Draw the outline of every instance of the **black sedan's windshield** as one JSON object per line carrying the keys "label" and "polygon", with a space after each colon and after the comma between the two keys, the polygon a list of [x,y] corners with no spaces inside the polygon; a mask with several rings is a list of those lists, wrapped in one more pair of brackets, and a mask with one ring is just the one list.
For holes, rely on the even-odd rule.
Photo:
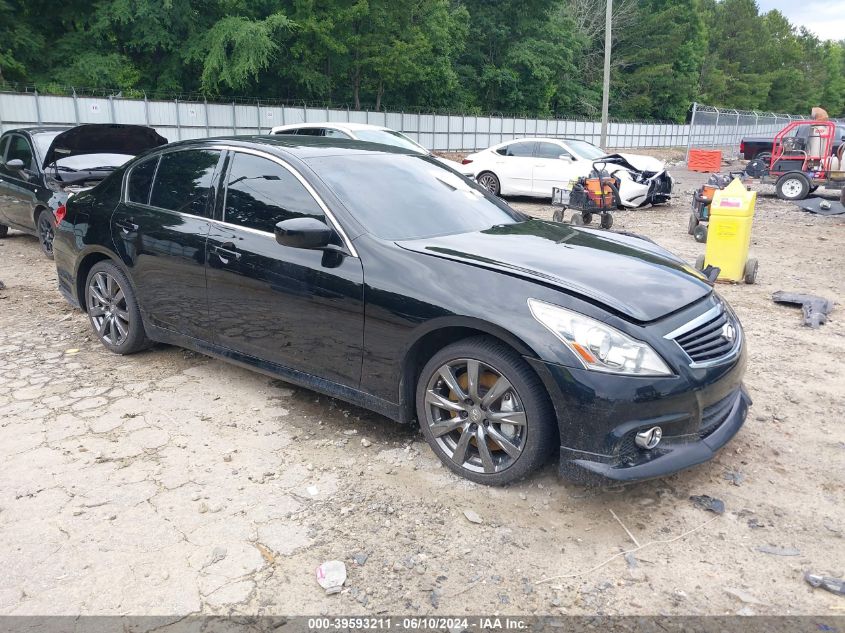
{"label": "black sedan's windshield", "polygon": [[404,240],[477,231],[497,225],[517,223],[527,218],[473,183],[426,157],[398,154],[378,155],[334,156],[313,158],[306,161],[324,182],[329,185],[359,222],[370,232],[380,238],[390,240]]}

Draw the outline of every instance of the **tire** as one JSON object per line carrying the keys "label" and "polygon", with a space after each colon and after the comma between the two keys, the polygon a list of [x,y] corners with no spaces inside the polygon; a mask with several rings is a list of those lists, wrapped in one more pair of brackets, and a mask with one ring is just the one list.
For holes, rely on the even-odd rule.
{"label": "tire", "polygon": [[593,214],[591,213],[582,213],[581,215],[583,222],[584,225],[589,225],[592,223],[593,219]]}
{"label": "tire", "polygon": [[760,152],[753,158],[765,161],[767,167],[770,165],[772,156],[771,152]]}
{"label": "tire", "polygon": [[758,261],[753,258],[747,260],[745,265],[743,278],[745,283],[750,285],[755,283],[758,269]]}
{"label": "tire", "polygon": [[552,219],[554,222],[563,223],[564,219],[565,209],[556,209],[553,213]]}
{"label": "tire", "polygon": [[0,224],[0,238],[6,237],[8,234],[9,229],[8,226]]}
{"label": "tire", "polygon": [[699,255],[696,260],[695,264],[695,268],[700,271],[703,271],[704,267],[705,260],[705,256],[703,255]]}
{"label": "tire", "polygon": [[571,216],[570,221],[571,225],[581,226],[584,224],[584,220],[582,214],[576,212]]}
{"label": "tire", "polygon": [[496,196],[500,195],[501,188],[499,179],[493,172],[486,171],[479,174],[476,180],[477,180],[478,184],[486,189]]}
{"label": "tire", "polygon": [[604,229],[610,229],[613,225],[613,218],[612,214],[607,213],[601,215],[600,226]]}
{"label": "tire", "polygon": [[[539,379],[519,354],[494,338],[480,336],[463,340],[443,348],[430,359],[421,372],[417,382],[416,399],[417,415],[423,435],[438,458],[453,472],[475,482],[490,485],[504,485],[519,480],[543,465],[560,444],[555,414],[545,389]],[[496,394],[491,402],[485,402],[485,396]],[[497,422],[486,416],[496,416],[504,421]],[[470,383],[469,377],[474,373],[476,379]]]}
{"label": "tire", "polygon": [[102,261],[95,264],[91,269],[86,280],[85,293],[85,308],[95,334],[103,345],[114,353],[123,355],[137,352],[150,346],[151,342],[146,336],[135,292],[128,278],[118,266],[110,261]]}
{"label": "tire", "polygon": [[700,224],[694,228],[693,233],[694,240],[700,243],[706,243],[707,239],[708,229],[706,225]]}
{"label": "tire", "polygon": [[36,221],[36,232],[42,252],[48,259],[53,259],[53,241],[55,233],[56,223],[55,217],[50,210],[44,209],[37,214]]}
{"label": "tire", "polygon": [[780,199],[792,201],[800,200],[804,199],[808,195],[810,186],[809,180],[803,174],[796,172],[793,172],[782,175],[778,180],[776,184],[776,191],[777,195]]}
{"label": "tire", "polygon": [[693,212],[690,215],[688,227],[688,234],[693,236],[695,228],[699,225],[699,221]]}

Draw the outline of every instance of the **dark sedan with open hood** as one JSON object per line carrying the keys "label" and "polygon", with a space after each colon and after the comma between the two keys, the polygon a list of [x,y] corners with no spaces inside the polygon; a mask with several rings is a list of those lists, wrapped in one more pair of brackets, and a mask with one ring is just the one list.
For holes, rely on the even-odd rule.
{"label": "dark sedan with open hood", "polygon": [[278,136],[210,139],[168,145],[127,164],[95,188],[71,198],[54,242],[60,289],[68,300],[85,310],[100,341],[116,354],[133,353],[156,341],[184,346],[349,401],[405,423],[417,420],[434,453],[454,472],[481,483],[505,484],[528,474],[557,453],[562,473],[576,480],[636,480],[660,476],[709,460],[742,426],[750,401],[744,389],[745,342],[738,318],[702,275],[659,246],[633,236],[530,219],[447,166],[411,152],[350,140]]}
{"label": "dark sedan with open hood", "polygon": [[165,144],[167,140],[150,127],[118,124],[87,124],[74,127],[41,127],[10,130],[0,137],[0,237],[4,237],[10,228],[36,235],[45,254],[52,258],[52,244],[56,220],[54,214],[64,212],[64,204],[69,196],[92,187],[125,162],[149,149]]}

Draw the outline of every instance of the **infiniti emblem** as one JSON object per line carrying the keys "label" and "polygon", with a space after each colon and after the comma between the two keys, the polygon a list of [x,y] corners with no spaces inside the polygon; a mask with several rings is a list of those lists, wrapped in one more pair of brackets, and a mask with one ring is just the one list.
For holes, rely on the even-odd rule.
{"label": "infiniti emblem", "polygon": [[733,341],[736,335],[735,328],[729,323],[725,323],[727,324],[723,325],[721,333],[724,338],[729,341]]}

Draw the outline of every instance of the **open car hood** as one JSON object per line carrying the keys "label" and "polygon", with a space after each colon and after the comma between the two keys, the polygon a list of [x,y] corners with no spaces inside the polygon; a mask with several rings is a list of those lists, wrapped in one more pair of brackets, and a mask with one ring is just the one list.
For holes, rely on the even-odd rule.
{"label": "open car hood", "polygon": [[57,161],[67,157],[92,154],[112,154],[137,155],[147,150],[166,144],[167,140],[150,127],[138,125],[114,124],[87,124],[74,127],[56,136],[46,153],[43,164],[44,168]]}
{"label": "open car hood", "polygon": [[615,311],[637,321],[646,322],[659,319],[707,296],[713,288],[701,274],[658,245],[636,237],[613,232],[578,228],[563,224],[538,220],[530,220],[522,223],[495,226],[478,232],[402,241],[396,243],[401,247],[422,254],[439,257],[491,269],[554,286],[598,302]]}

